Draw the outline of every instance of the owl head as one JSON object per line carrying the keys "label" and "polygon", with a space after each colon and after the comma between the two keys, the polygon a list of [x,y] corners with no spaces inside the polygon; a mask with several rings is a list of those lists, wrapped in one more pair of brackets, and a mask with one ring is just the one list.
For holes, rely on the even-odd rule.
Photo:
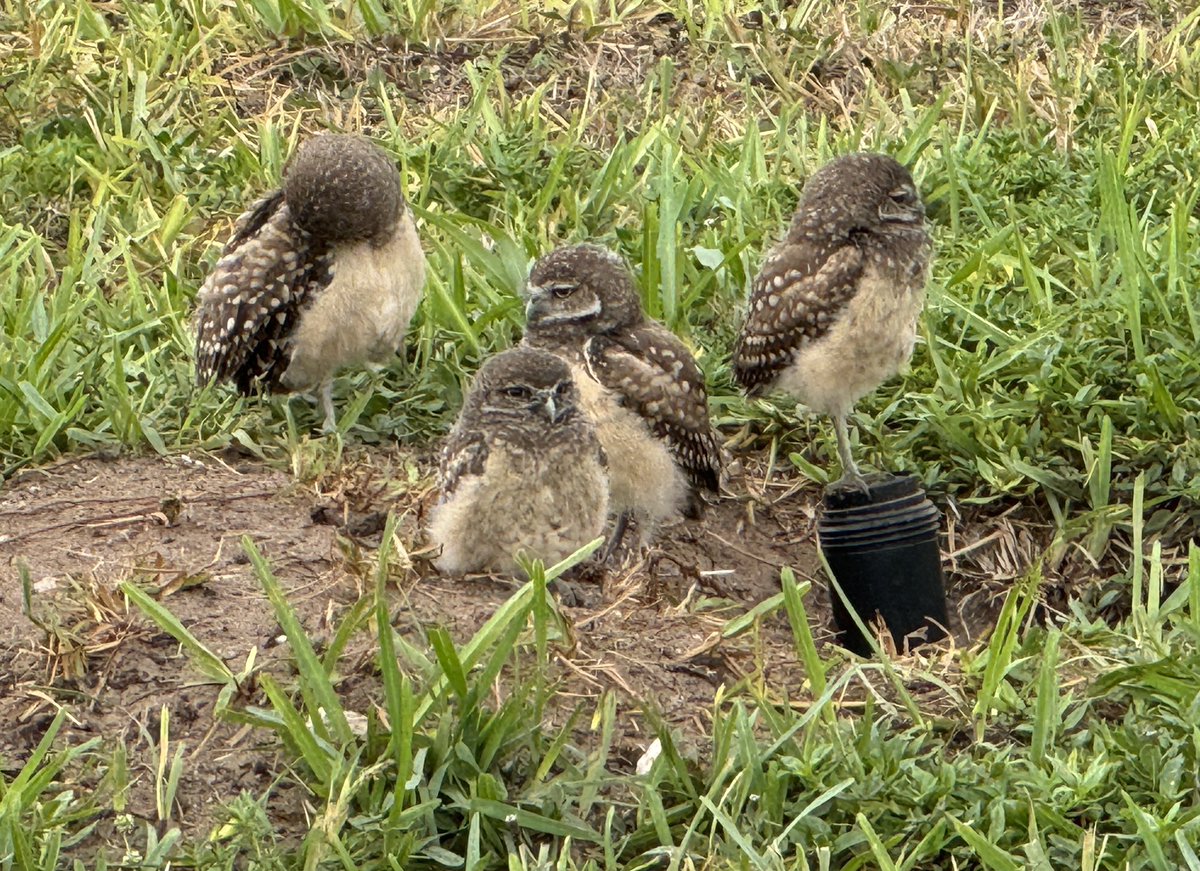
{"label": "owl head", "polygon": [[537,420],[548,426],[559,425],[575,416],[579,399],[569,366],[558,357],[546,351],[525,347],[518,347],[500,353],[488,359],[478,371],[467,400],[467,407],[488,422],[526,421]]}
{"label": "owl head", "polygon": [[532,332],[551,331],[597,335],[636,325],[643,317],[640,299],[629,267],[619,255],[599,246],[588,244],[560,247],[539,259],[532,268],[528,283],[526,312],[527,328]]}
{"label": "owl head", "polygon": [[924,207],[909,171],[890,156],[876,153],[855,153],[836,158],[815,172],[803,189],[789,233],[842,240],[864,234],[908,233],[915,229],[924,232]]}
{"label": "owl head", "polygon": [[323,133],[306,140],[297,150],[285,170],[283,187],[285,200],[297,225],[314,237],[330,243],[382,240],[390,236],[405,205],[398,171],[394,162],[381,148],[364,136]]}

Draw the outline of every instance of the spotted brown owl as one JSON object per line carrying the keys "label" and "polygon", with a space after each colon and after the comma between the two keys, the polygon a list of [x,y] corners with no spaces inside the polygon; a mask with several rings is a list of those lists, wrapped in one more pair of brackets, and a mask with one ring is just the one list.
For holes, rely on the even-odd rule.
{"label": "spotted brown owl", "polygon": [[917,321],[924,302],[932,245],[925,223],[923,205],[908,169],[883,154],[861,153],[838,157],[815,173],[804,188],[786,237],[769,254],[752,284],[748,314],[732,355],[735,379],[751,394],[778,390],[833,418],[844,476],[835,484],[866,488],[851,453],[846,420],[858,400],[907,365],[914,346]]}
{"label": "spotted brown owl", "polygon": [[529,280],[525,345],[551,351],[569,362],[580,390],[582,405],[593,420],[609,461],[610,508],[621,516],[612,542],[615,547],[630,515],[637,516],[645,536],[658,524],[696,507],[698,491],[718,492],[721,468],[719,444],[709,418],[705,380],[688,348],[664,326],[645,317],[632,274],[623,259],[600,246],[581,244],[557,249],[534,263]]}
{"label": "spotted brown owl", "polygon": [[519,347],[491,357],[478,371],[458,420],[444,448],[440,473],[440,500],[431,517],[428,536],[442,549],[437,565],[447,573],[510,572],[517,570],[516,554],[541,559],[549,567],[601,535],[607,514],[608,484],[604,456],[591,421],[579,406],[579,394],[567,363],[546,351]]}
{"label": "spotted brown owl", "polygon": [[424,285],[425,262],[415,225],[401,190],[399,174],[393,161],[369,139],[353,135],[321,134],[303,142],[287,167],[282,188],[265,195],[240,218],[220,258],[198,294],[196,370],[197,382],[230,381],[245,395],[258,389],[319,390],[327,431],[334,428],[335,418],[331,395],[333,377],[340,368],[386,361],[400,346]]}

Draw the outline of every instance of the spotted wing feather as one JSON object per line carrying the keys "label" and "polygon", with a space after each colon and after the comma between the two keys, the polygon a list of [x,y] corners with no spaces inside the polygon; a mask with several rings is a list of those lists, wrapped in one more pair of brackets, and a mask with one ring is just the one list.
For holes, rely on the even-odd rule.
{"label": "spotted wing feather", "polygon": [[239,219],[229,243],[199,293],[196,352],[196,376],[199,384],[232,379],[242,393],[251,393],[257,383],[269,387],[277,385],[289,363],[288,340],[306,304],[332,280],[331,257],[295,227],[281,193],[275,192],[261,199]]}
{"label": "spotted wing feather", "polygon": [[864,257],[860,248],[848,243],[827,250],[801,240],[785,243],[764,262],[752,285],[748,314],[732,355],[734,379],[751,394],[764,390],[786,369],[801,348],[827,333],[855,293],[864,267]]}
{"label": "spotted wing feather", "polygon": [[271,220],[285,203],[284,192],[280,189],[262,196],[245,212],[236,220],[233,232],[227,241],[222,252],[223,256],[234,251],[256,235],[267,222]]}
{"label": "spotted wing feather", "polygon": [[460,429],[456,427],[450,434],[442,450],[438,481],[442,502],[451,495],[464,477],[483,475],[488,455],[488,446],[484,435],[476,430]]}
{"label": "spotted wing feather", "polygon": [[721,463],[719,445],[709,417],[704,377],[688,349],[669,331],[657,324],[650,323],[616,336],[599,336],[591,338],[585,348],[585,361],[592,377],[619,396],[622,402],[646,419],[656,436],[665,439],[677,463],[686,473],[693,486],[715,492],[719,490]]}

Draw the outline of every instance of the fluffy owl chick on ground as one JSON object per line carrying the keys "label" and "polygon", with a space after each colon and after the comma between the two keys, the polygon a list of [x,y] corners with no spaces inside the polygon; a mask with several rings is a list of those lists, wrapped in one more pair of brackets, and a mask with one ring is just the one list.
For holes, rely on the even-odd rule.
{"label": "fluffy owl chick on ground", "polygon": [[704,377],[687,347],[664,326],[645,317],[630,268],[619,255],[595,245],[581,244],[557,249],[534,263],[529,280],[525,345],[550,351],[568,361],[579,387],[582,406],[593,421],[609,462],[610,508],[621,515],[607,552],[613,553],[631,513],[638,521],[645,540],[659,524],[699,509],[698,491],[718,492],[721,467],[719,443],[710,421]]}
{"label": "fluffy owl chick on ground", "polygon": [[429,523],[429,538],[442,548],[437,567],[450,574],[517,571],[516,554],[541,559],[549,567],[601,535],[607,515],[608,483],[604,456],[591,421],[579,406],[579,394],[568,365],[547,351],[518,347],[491,357],[479,370],[443,451],[440,475],[440,498]]}
{"label": "fluffy owl chick on ground", "polygon": [[883,154],[861,153],[839,157],[816,172],[805,186],[787,234],[765,260],[752,285],[748,315],[732,355],[735,379],[752,394],[780,391],[833,418],[843,475],[834,485],[868,489],[852,457],[846,421],[857,400],[905,367],[913,351],[917,321],[923,306],[932,250],[923,205],[908,169]]}
{"label": "fluffy owl chick on ground", "polygon": [[230,380],[245,396],[258,389],[319,390],[326,431],[336,426],[331,392],[334,375],[343,367],[385,362],[397,351],[420,299],[425,277],[425,261],[413,219],[404,198],[396,165],[384,151],[362,135],[322,134],[303,142],[285,170],[283,187],[264,196],[240,217],[222,255],[198,294],[196,372],[198,384]]}

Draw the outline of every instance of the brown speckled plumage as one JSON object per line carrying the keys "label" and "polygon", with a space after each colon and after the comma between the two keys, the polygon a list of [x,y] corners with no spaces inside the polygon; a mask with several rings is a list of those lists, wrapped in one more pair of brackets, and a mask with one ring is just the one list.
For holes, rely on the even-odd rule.
{"label": "brown speckled plumage", "polygon": [[443,449],[439,480],[440,497],[429,524],[430,539],[441,548],[438,567],[450,573],[513,571],[517,552],[553,565],[601,534],[607,512],[607,480],[604,455],[590,419],[579,408],[579,394],[567,364],[549,352],[519,347],[493,356],[481,367],[468,394],[462,412]]}
{"label": "brown speckled plumage", "polygon": [[917,319],[923,304],[932,243],[924,222],[924,209],[908,170],[888,156],[865,152],[837,158],[815,173],[804,189],[786,237],[766,258],[752,285],[748,314],[732,356],[735,379],[752,394],[777,389],[834,418],[845,477],[861,483],[849,450],[844,420],[860,397],[900,370],[911,356]]}
{"label": "brown speckled plumage", "polygon": [[550,350],[574,365],[585,407],[597,422],[597,430],[610,460],[612,508],[616,511],[633,511],[652,524],[669,519],[685,508],[689,489],[718,491],[721,466],[719,445],[710,421],[704,377],[687,347],[664,326],[645,317],[630,270],[618,255],[592,244],[563,247],[538,260],[530,273],[525,344]]}
{"label": "brown speckled plumage", "polygon": [[198,383],[231,380],[244,395],[258,388],[322,389],[328,427],[333,421],[328,387],[337,368],[385,358],[396,350],[416,306],[424,279],[424,262],[414,225],[401,193],[399,175],[392,160],[366,137],[323,133],[304,142],[287,167],[282,188],[263,197],[240,218],[220,258],[198,294],[196,372]]}

